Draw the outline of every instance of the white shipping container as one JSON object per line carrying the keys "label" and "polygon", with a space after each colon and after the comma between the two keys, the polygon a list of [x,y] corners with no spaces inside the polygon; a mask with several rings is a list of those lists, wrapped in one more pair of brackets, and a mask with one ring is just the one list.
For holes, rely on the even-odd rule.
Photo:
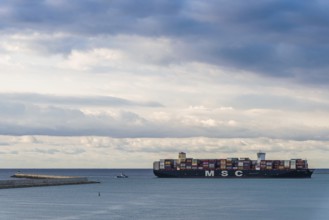
{"label": "white shipping container", "polygon": [[290,169],[296,169],[296,160],[290,160]]}
{"label": "white shipping container", "polygon": [[154,162],[153,165],[153,169],[158,170],[160,169],[160,163],[158,162]]}
{"label": "white shipping container", "polygon": [[296,169],[296,165],[290,165],[290,169]]}

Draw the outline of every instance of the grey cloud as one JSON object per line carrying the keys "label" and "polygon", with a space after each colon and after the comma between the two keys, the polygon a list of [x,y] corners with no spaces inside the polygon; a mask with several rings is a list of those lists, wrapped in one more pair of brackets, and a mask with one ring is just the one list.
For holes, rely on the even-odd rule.
{"label": "grey cloud", "polygon": [[221,153],[234,155],[238,152],[250,153],[251,152],[256,154],[259,150],[263,150],[269,153],[277,153],[285,152],[286,154],[306,151],[307,152],[321,150],[326,153],[329,149],[323,141],[297,141],[281,139],[261,138],[231,138],[233,139],[217,138],[196,137],[192,138],[182,138],[156,139],[116,139],[108,140],[107,138],[103,138],[107,143],[107,148],[112,148],[114,145],[116,150],[132,153],[136,152],[151,153],[156,153],[157,155],[160,153],[172,153],[177,156],[177,152],[182,151],[188,152],[191,157],[194,154],[223,154]]}
{"label": "grey cloud", "polygon": [[[88,42],[81,39],[81,36],[90,37],[121,34],[154,37],[163,36],[182,43],[176,52],[180,55],[182,61],[199,61],[251,71],[268,76],[282,77],[304,83],[327,84],[329,80],[327,73],[329,65],[328,50],[329,16],[327,12],[329,5],[324,1],[286,1],[282,0],[250,1],[175,1],[153,0],[131,1],[132,0],[96,1],[87,0],[71,1],[7,1],[1,3],[4,12],[0,14],[2,24],[0,28],[3,31],[19,32],[23,30],[51,33],[62,32],[72,34],[72,38],[66,37],[61,42],[57,39],[55,44],[48,43],[46,47],[50,52],[67,51],[77,48],[86,48]],[[78,37],[80,43],[74,43]]]}
{"label": "grey cloud", "polygon": [[1,140],[0,145],[1,146],[8,146],[10,144],[7,142],[2,142]]}
{"label": "grey cloud", "polygon": [[[27,29],[31,29],[42,30],[46,29],[53,30],[67,30],[81,32],[87,32],[91,34],[103,33],[112,34],[124,33],[124,32],[143,35],[156,34],[155,30],[144,28],[146,23],[150,20],[160,25],[161,29],[158,29],[160,35],[183,35],[187,36],[193,33],[198,36],[213,37],[221,36],[222,32],[232,31],[236,28],[240,28],[247,27],[253,29],[267,29],[272,32],[276,32],[279,30],[272,28],[277,26],[284,30],[285,24],[290,24],[292,30],[307,22],[306,25],[325,27],[328,19],[325,8],[328,5],[323,5],[318,1],[309,2],[293,1],[247,1],[236,1],[232,2],[224,1],[209,1],[205,2],[195,1],[180,1],[150,0],[133,1],[129,0],[99,1],[84,0],[72,1],[57,1],[57,4],[48,4],[52,1],[12,1],[8,0],[1,3],[7,12],[2,14],[2,19],[4,22],[3,28],[14,28],[23,23]],[[213,18],[205,21],[198,19],[197,16],[203,16]],[[99,29],[99,33],[94,31]]]}
{"label": "grey cloud", "polygon": [[[182,4],[178,1],[166,1],[162,0],[154,1],[148,0],[138,1],[116,0],[112,1],[100,0],[96,1],[88,0],[75,0],[67,2],[63,1],[38,1],[6,1],[2,3],[6,11],[2,16],[4,22],[15,24],[15,28],[20,27],[28,29],[55,31],[70,31],[86,34],[104,34],[130,33],[138,31],[138,29],[143,29],[143,24],[140,23],[140,19],[156,16],[157,17],[177,15]],[[12,28],[9,26],[3,25],[2,28]]]}
{"label": "grey cloud", "polygon": [[283,111],[284,110],[291,110],[300,112],[305,111],[311,111],[317,109],[325,110],[329,111],[329,103],[325,102],[318,102],[310,100],[298,99],[282,95],[260,94],[251,94],[247,95],[241,95],[237,98],[233,99],[231,105],[239,108],[248,109],[256,108],[265,109],[275,109]]}
{"label": "grey cloud", "polygon": [[[256,123],[252,120],[262,120],[262,118],[249,118],[246,122],[242,122],[236,126],[231,126],[227,124],[221,124],[211,127],[207,127],[197,124],[184,123],[185,118],[172,118],[165,122],[153,121],[135,112],[119,110],[116,117],[106,114],[88,115],[77,109],[47,106],[39,107],[34,105],[24,104],[20,114],[14,113],[12,116],[8,111],[6,117],[0,118],[1,127],[0,128],[0,134],[5,135],[39,135],[62,136],[86,136],[90,135],[116,137],[117,138],[160,138],[175,137],[179,138],[188,137],[196,137],[201,136],[215,138],[247,138],[264,137],[300,140],[306,140],[310,139],[321,140],[329,140],[328,132],[328,128],[320,127],[316,128],[312,127],[302,126],[299,124],[273,126],[270,128],[263,129],[268,123],[259,127],[261,123]],[[11,106],[10,101],[6,106]]]}
{"label": "grey cloud", "polygon": [[[322,125],[312,126],[307,126],[300,122],[294,120],[288,123],[273,125],[276,119],[285,120],[283,115],[274,115],[275,111],[265,113],[253,113],[249,115],[238,110],[224,115],[220,112],[214,112],[213,114],[201,115],[192,112],[181,115],[170,115],[166,121],[153,120],[149,115],[138,111],[130,101],[105,97],[84,98],[68,97],[62,97],[34,94],[0,94],[0,135],[40,135],[63,136],[78,136],[89,135],[106,136],[122,138],[148,137],[152,138],[185,137],[196,137],[201,136],[215,138],[251,138],[260,137],[283,138],[298,140],[314,139],[319,140],[329,140],[328,129]],[[257,108],[264,109],[275,109],[287,111],[291,110],[300,112],[307,110],[313,112],[317,109],[324,111],[329,108],[328,104],[290,98],[282,96],[275,96],[249,95],[239,97],[233,101],[235,107],[249,109]],[[110,107],[115,112],[115,116],[105,113],[87,114],[80,110],[79,106],[90,105],[97,105]],[[25,136],[24,142],[38,142],[33,138]],[[207,126],[207,120],[214,118],[214,124]],[[231,125],[225,121],[232,119],[238,122]],[[139,106],[148,109],[151,105]],[[316,121],[310,124],[316,125]]]}
{"label": "grey cloud", "polygon": [[0,154],[11,155],[17,155],[20,153],[17,151],[0,151]]}
{"label": "grey cloud", "polygon": [[36,148],[38,149],[34,149],[32,152],[36,153],[47,154],[54,154],[61,153],[61,151],[56,149],[42,149]]}
{"label": "grey cloud", "polygon": [[25,108],[21,103],[47,104],[58,105],[77,105],[100,106],[133,106],[156,107],[163,107],[160,103],[152,101],[143,103],[144,102],[137,102],[121,98],[114,97],[108,96],[92,96],[88,97],[84,96],[85,97],[73,96],[61,96],[40,94],[30,93],[0,93],[0,100],[4,100],[16,103],[12,105],[3,105],[4,108],[0,110],[1,113],[8,112],[12,113],[17,111],[17,114],[21,114],[21,112]]}
{"label": "grey cloud", "polygon": [[[123,136],[137,136],[144,133],[144,135],[153,128],[146,128],[147,121],[136,114],[130,112],[124,111],[121,112],[118,118],[114,118],[111,116],[106,114],[90,115],[85,114],[78,109],[56,107],[52,106],[47,106],[39,107],[30,103],[24,104],[9,102],[0,102],[0,114],[1,116],[0,121],[1,125],[0,130],[0,134],[7,135],[11,134],[18,135],[33,135],[37,134],[42,135],[60,135],[64,136],[87,135]],[[16,109],[20,109],[12,112],[9,109]]]}
{"label": "grey cloud", "polygon": [[75,155],[80,154],[86,152],[84,149],[80,148],[75,148],[67,150],[63,149],[59,150],[57,149],[44,149],[36,148],[32,150],[31,151],[31,152],[43,154],[52,154],[50,155],[57,154],[62,154]]}

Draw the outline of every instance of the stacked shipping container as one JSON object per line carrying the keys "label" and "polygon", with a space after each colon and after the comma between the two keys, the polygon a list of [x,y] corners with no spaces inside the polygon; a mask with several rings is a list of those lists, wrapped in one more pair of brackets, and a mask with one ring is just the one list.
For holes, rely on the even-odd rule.
{"label": "stacked shipping container", "polygon": [[187,158],[185,153],[181,152],[178,160],[170,159],[161,159],[159,168],[162,170],[197,170],[195,169],[204,170],[260,170],[274,170],[297,169],[307,169],[308,165],[306,160],[299,159],[283,160],[260,160],[259,162],[256,160],[251,160],[248,158],[241,158],[213,159],[199,159]]}

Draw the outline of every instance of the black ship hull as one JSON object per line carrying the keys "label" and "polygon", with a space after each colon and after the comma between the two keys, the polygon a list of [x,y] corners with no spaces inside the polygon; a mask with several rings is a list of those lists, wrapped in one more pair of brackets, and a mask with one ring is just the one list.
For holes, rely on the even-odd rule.
{"label": "black ship hull", "polygon": [[291,169],[287,170],[153,170],[154,174],[158,177],[165,178],[311,178],[314,170],[308,169],[298,169],[294,170]]}

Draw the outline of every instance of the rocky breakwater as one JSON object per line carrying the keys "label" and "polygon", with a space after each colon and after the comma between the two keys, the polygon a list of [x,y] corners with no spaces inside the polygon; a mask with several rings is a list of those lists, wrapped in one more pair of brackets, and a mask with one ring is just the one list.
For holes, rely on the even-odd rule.
{"label": "rocky breakwater", "polygon": [[14,178],[20,178],[18,179],[4,180],[0,180],[0,189],[11,188],[35,187],[44,186],[52,186],[65,185],[82,184],[86,184],[99,183],[101,182],[93,181],[89,181],[87,177],[64,176],[43,175],[33,174],[29,174],[17,173],[12,176]]}

